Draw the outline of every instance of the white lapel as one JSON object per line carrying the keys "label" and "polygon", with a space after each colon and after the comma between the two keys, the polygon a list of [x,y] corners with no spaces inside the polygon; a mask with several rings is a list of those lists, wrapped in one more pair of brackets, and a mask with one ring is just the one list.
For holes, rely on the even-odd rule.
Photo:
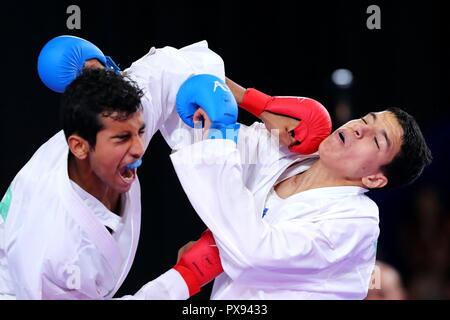
{"label": "white lapel", "polygon": [[134,260],[138,244],[140,234],[141,212],[141,200],[139,179],[136,179],[131,188],[125,195],[125,207],[123,211],[125,214],[125,225],[118,239],[125,236],[124,242],[129,237],[131,242],[129,251],[125,261],[124,260],[122,271],[115,287],[109,295],[109,297],[112,297],[122,284],[128,274]]}
{"label": "white lapel", "polygon": [[118,246],[115,240],[104,226],[100,222],[78,195],[71,185],[68,174],[67,162],[69,149],[63,135],[61,135],[62,143],[61,147],[65,149],[61,154],[61,159],[57,164],[55,179],[55,187],[57,187],[63,204],[68,213],[80,226],[89,236],[89,239],[94,243],[111,267],[116,279],[118,279],[123,259]]}

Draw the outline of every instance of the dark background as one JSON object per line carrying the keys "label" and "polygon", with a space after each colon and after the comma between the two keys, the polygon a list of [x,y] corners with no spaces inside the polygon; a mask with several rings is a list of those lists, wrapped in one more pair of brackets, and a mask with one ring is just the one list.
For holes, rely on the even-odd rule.
{"label": "dark background", "polygon": [[[450,229],[447,191],[449,187],[448,153],[449,89],[449,50],[450,26],[443,1],[285,1],[245,3],[234,3],[225,1],[193,2],[155,1],[75,1],[16,1],[1,4],[1,49],[2,83],[0,139],[1,143],[0,172],[0,195],[4,193],[17,172],[23,167],[40,145],[60,130],[58,110],[59,95],[48,90],[39,80],[36,69],[38,54],[43,45],[53,37],[64,34],[80,36],[94,43],[124,68],[145,54],[152,46],[161,47],[168,45],[178,48],[204,39],[225,61],[227,76],[245,87],[255,87],[269,94],[308,96],[321,101],[332,115],[336,128],[343,121],[391,106],[401,107],[415,116],[434,155],[434,162],[414,185],[398,191],[368,194],[379,204],[381,233],[378,245],[378,258],[392,265],[399,270],[409,298],[421,299],[450,299],[449,250]],[[117,295],[132,294],[143,285],[170,268],[175,262],[178,248],[190,240],[196,239],[205,228],[191,207],[176,177],[168,156],[170,151],[158,133],[152,140],[139,173],[142,189],[142,221],[141,238],[134,264],[128,277]],[[331,81],[331,73],[340,67],[352,70],[354,81],[350,88],[340,90]],[[377,4],[381,10],[381,30],[369,30],[366,26],[367,6]],[[81,8],[81,30],[68,30],[66,8],[75,3]],[[238,117],[242,123],[250,124],[257,119],[243,110]],[[208,299],[211,285],[193,299]]]}

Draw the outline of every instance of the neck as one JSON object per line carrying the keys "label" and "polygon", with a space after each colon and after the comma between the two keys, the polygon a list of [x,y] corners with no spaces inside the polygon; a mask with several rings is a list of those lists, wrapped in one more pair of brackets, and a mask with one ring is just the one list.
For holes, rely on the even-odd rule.
{"label": "neck", "polygon": [[311,168],[301,174],[295,176],[294,180],[296,185],[296,193],[312,189],[325,187],[344,186],[362,186],[360,182],[346,179],[339,176],[324,166],[319,158],[312,166]]}
{"label": "neck", "polygon": [[99,179],[90,166],[88,160],[80,160],[70,155],[68,163],[69,178],[84,190],[100,201],[109,210],[118,214],[120,202],[119,203],[120,194],[116,191],[109,187]]}

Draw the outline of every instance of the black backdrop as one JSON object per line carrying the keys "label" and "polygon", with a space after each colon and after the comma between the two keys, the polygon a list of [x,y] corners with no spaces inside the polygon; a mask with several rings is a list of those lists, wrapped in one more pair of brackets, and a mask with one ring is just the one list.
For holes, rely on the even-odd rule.
{"label": "black backdrop", "polygon": [[[430,168],[423,181],[435,184],[443,191],[449,185],[441,180],[448,176],[446,143],[449,96],[449,48],[450,24],[446,18],[443,1],[284,1],[245,3],[221,1],[198,2],[150,1],[75,1],[12,1],[0,5],[2,83],[0,140],[2,144],[0,162],[0,194],[4,193],[17,172],[29,159],[37,148],[60,129],[58,118],[59,95],[48,90],[39,80],[36,70],[36,63],[40,48],[50,39],[60,34],[72,34],[92,41],[124,68],[143,55],[153,46],[181,47],[206,38],[211,48],[224,58],[227,76],[246,87],[255,87],[270,94],[308,96],[319,100],[327,107],[333,117],[338,98],[342,93],[348,97],[354,117],[390,106],[398,106],[415,115],[433,147],[433,152],[440,155],[435,175]],[[133,293],[173,265],[178,248],[188,241],[196,239],[205,227],[193,211],[176,177],[168,156],[170,151],[158,133],[152,140],[139,173],[142,189],[143,204],[141,238],[136,259],[130,273],[118,295]],[[398,246],[394,244],[396,228],[401,222],[404,213],[393,210],[389,204],[397,195],[373,195],[380,203],[382,233],[380,237],[381,251],[386,259],[402,269],[402,262],[397,259]],[[354,74],[354,85],[344,92],[337,90],[330,81],[330,75],[336,68],[349,68]],[[381,30],[369,30],[366,26],[367,6],[377,4],[381,10]],[[75,3],[81,8],[81,30],[68,30],[66,7]],[[241,112],[240,121],[248,125],[255,120],[249,113]],[[195,299],[209,297],[209,287]],[[401,195],[406,203],[413,187]]]}

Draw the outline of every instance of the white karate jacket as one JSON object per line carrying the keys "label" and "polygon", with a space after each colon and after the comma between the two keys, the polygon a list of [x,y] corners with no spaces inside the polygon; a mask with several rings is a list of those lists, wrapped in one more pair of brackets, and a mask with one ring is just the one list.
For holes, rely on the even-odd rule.
{"label": "white karate jacket", "polygon": [[250,127],[241,126],[237,148],[231,140],[207,140],[182,147],[171,155],[176,172],[191,203],[198,214],[214,235],[220,254],[224,272],[215,281],[211,299],[362,299],[366,296],[376,256],[376,243],[379,233],[378,209],[375,203],[365,195],[366,189],[351,186],[318,188],[295,194],[281,202],[275,207],[264,210],[267,196],[275,184],[307,169],[316,161],[318,155],[302,156],[292,154],[285,148],[279,148],[262,124],[257,123]]}

